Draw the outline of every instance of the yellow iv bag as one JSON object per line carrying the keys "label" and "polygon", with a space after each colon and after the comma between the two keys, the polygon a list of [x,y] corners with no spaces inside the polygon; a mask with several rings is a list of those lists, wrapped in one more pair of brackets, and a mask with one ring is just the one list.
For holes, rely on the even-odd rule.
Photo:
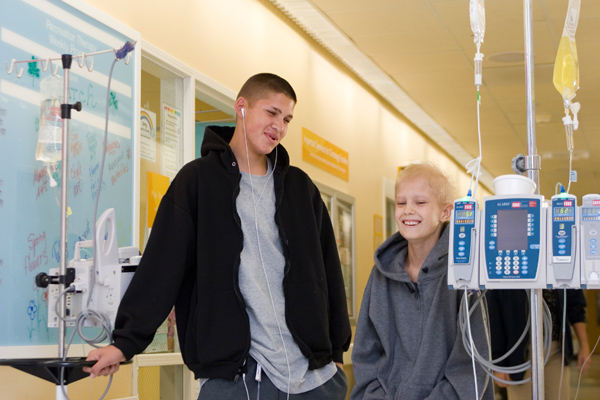
{"label": "yellow iv bag", "polygon": [[574,96],[579,87],[579,70],[578,59],[575,40],[575,34],[579,17],[581,0],[569,0],[567,14],[564,27],[555,62],[553,74],[553,83],[558,92],[562,95],[564,101],[571,100]]}
{"label": "yellow iv bag", "polygon": [[559,46],[555,62],[553,74],[553,83],[557,91],[562,95],[563,99],[571,99],[575,94],[579,87],[579,69],[577,52],[575,40],[571,40],[568,36],[562,36]]}

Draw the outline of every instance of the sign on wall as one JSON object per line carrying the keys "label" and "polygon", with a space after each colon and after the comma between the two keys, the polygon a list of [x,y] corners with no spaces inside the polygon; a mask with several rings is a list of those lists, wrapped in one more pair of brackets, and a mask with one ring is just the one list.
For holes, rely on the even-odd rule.
{"label": "sign on wall", "polygon": [[302,150],[303,160],[321,169],[347,181],[349,180],[349,162],[348,153],[309,130],[303,127],[302,130]]}

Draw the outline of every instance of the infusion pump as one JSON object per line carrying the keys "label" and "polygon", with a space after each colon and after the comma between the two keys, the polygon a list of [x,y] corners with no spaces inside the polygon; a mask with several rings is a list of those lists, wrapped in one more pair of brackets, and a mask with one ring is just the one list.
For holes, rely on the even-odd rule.
{"label": "infusion pump", "polygon": [[478,241],[480,212],[477,200],[471,197],[466,197],[455,201],[451,216],[450,232],[451,242],[449,249],[449,256],[448,282],[451,289],[479,289],[479,272],[478,268],[479,248]]}
{"label": "infusion pump", "polygon": [[546,209],[543,205],[544,198],[540,195],[503,195],[486,197],[483,201],[480,248],[480,287],[484,289],[489,288],[493,289],[506,288],[522,289],[546,287],[545,251],[546,247]]}
{"label": "infusion pump", "polygon": [[478,209],[478,202],[470,197],[455,201],[451,219],[448,270],[448,284],[450,289],[512,289],[577,288],[600,289],[600,194],[585,195],[579,208],[575,196],[563,193],[552,197],[551,201],[545,201],[542,195],[499,195],[484,198],[481,210]]}
{"label": "infusion pump", "polygon": [[[66,308],[67,326],[75,326],[75,317],[90,310],[103,314],[113,327],[120,302],[136,270],[140,260],[138,247],[118,247],[117,240],[115,210],[111,208],[103,213],[97,221],[94,233],[98,244],[97,265],[95,266],[92,258],[82,258],[84,248],[93,248],[93,240],[75,242],[74,258],[68,262],[67,274],[72,277],[70,284],[73,291],[63,293],[66,297]],[[56,306],[65,287],[61,284],[54,284],[49,286],[48,297],[48,327],[58,327],[59,323],[56,311]],[[84,326],[100,326],[100,322],[92,318],[84,320]],[[49,272],[49,277],[59,277],[59,268],[52,268]]]}
{"label": "infusion pump", "polygon": [[548,253],[547,276],[547,288],[579,288],[581,283],[580,276],[580,268],[578,268],[579,252],[578,232],[579,228],[579,210],[577,206],[577,197],[564,193],[562,194],[553,196],[551,200],[551,207],[548,213],[548,232],[547,239]]}
{"label": "infusion pump", "polygon": [[599,249],[600,241],[600,195],[596,194],[587,194],[582,200],[580,224],[580,229],[581,273],[581,287],[589,289],[600,289],[600,253]]}

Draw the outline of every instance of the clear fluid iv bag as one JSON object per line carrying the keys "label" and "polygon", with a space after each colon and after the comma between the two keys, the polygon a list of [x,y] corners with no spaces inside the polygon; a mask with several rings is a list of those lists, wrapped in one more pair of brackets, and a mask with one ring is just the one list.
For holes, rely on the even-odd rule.
{"label": "clear fluid iv bag", "polygon": [[40,81],[41,107],[40,105],[41,112],[39,126],[37,150],[35,156],[36,160],[44,162],[50,179],[50,185],[55,187],[56,183],[52,177],[51,171],[55,169],[57,163],[61,160],[62,150],[62,130],[63,122],[61,116],[61,108],[63,88],[63,83],[61,77],[57,75],[49,75]]}
{"label": "clear fluid iv bag", "polygon": [[553,76],[553,83],[558,92],[560,93],[567,108],[569,103],[573,98],[579,87],[579,69],[577,52],[575,38],[575,34],[579,17],[581,0],[569,0],[567,15],[555,62]]}
{"label": "clear fluid iv bag", "polygon": [[483,42],[485,31],[485,7],[484,0],[470,0],[469,6],[470,22],[471,28],[474,36],[474,40],[475,44],[479,47]]}

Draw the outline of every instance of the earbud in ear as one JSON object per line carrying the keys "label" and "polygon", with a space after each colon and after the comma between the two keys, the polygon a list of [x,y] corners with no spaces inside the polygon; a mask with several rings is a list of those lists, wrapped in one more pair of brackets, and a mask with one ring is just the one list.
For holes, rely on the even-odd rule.
{"label": "earbud in ear", "polygon": [[245,118],[245,111],[244,107],[241,107],[240,112],[241,110],[242,117]]}

